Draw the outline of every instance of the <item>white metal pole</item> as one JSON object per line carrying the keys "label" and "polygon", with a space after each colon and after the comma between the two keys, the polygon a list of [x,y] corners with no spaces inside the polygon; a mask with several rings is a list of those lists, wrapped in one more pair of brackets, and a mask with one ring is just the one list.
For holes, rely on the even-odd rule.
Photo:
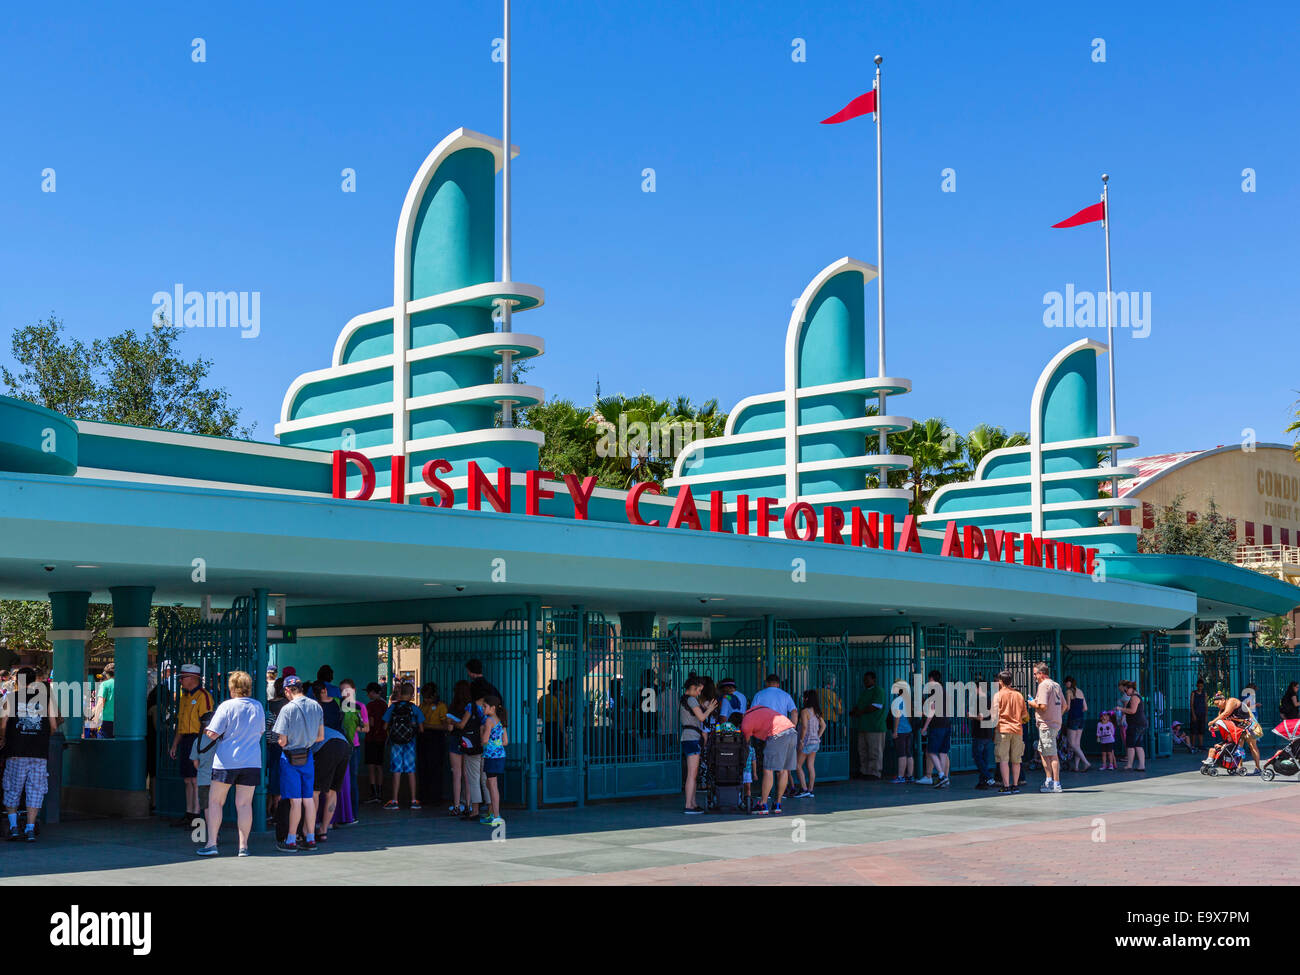
{"label": "white metal pole", "polygon": [[[884,377],[886,372],[885,319],[885,302],[883,284],[883,177],[881,91],[881,70],[882,56],[878,55],[874,58],[876,69],[874,84],[877,161],[876,195],[877,199],[877,272],[878,294],[878,376]],[[887,434],[882,427],[878,432],[878,454],[883,455],[888,453]],[[879,488],[888,489],[888,467],[882,466],[879,470]],[[881,419],[885,415],[887,398],[883,391],[878,396],[878,412]]]}
{"label": "white metal pole", "polygon": [[[511,90],[510,81],[510,0],[504,0],[503,37],[503,143],[502,238],[502,282],[510,283],[512,279],[511,255],[511,138],[510,115]],[[501,329],[504,334],[512,331],[512,311],[510,298],[501,299]],[[512,379],[512,352],[502,352],[502,383],[509,384]],[[502,427],[509,428],[513,427],[513,402],[505,399],[502,403]]]}
{"label": "white metal pole", "polygon": [[[1114,314],[1114,304],[1111,275],[1110,234],[1110,213],[1108,199],[1108,174],[1102,174],[1103,190],[1102,194],[1107,293],[1107,327],[1110,433],[1112,444],[1110,451],[1110,460],[1112,467],[1117,467],[1117,448],[1113,444],[1117,431],[1115,369]],[[1119,479],[1115,476],[1112,480],[1112,499],[1117,501],[1119,497]],[[1119,508],[1113,508],[1111,516],[1111,524],[1116,527],[1119,523]]]}

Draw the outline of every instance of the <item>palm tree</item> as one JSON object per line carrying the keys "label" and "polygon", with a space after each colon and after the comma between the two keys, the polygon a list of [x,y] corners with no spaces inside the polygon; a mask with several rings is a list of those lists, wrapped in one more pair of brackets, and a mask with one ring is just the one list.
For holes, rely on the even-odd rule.
{"label": "palm tree", "polygon": [[933,417],[913,425],[912,429],[889,435],[890,452],[912,457],[911,467],[902,475],[902,484],[911,490],[913,496],[908,508],[912,514],[924,514],[926,503],[937,487],[958,480],[965,480],[969,475],[961,461],[965,442],[942,418]]}
{"label": "palm tree", "polygon": [[1015,432],[1008,434],[1004,427],[981,423],[971,430],[965,439],[965,456],[972,475],[984,457],[995,450],[1026,445],[1028,441],[1028,435],[1022,432]]}
{"label": "palm tree", "polygon": [[1297,400],[1293,407],[1296,419],[1285,428],[1285,433],[1295,433],[1297,436],[1293,446],[1293,452],[1297,460],[1300,460],[1300,400]]}

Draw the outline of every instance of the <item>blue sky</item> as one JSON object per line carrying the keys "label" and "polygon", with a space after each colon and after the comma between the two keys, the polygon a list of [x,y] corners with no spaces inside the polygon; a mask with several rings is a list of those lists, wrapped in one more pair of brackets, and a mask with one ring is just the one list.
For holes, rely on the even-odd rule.
{"label": "blue sky", "polygon": [[[1244,427],[1278,441],[1300,384],[1296,215],[1300,206],[1296,4],[1021,4],[674,2],[647,4],[515,0],[515,277],[547,288],[547,305],[516,325],[549,342],[528,379],[554,393],[588,403],[598,374],[603,390],[718,398],[726,410],[744,395],[780,388],[783,339],[792,301],[820,268],[846,254],[875,263],[874,130],[869,118],[830,127],[816,122],[870,87],[873,54],[885,55],[886,255],[890,373],[912,378],[915,391],[890,406],[916,418],[941,414],[962,432],[981,420],[1025,429],[1033,380],[1055,350],[1090,331],[1043,327],[1044,296],[1051,291],[1105,289],[1100,226],[1050,231],[1049,225],[1097,199],[1101,171],[1112,174],[1114,288],[1151,293],[1149,337],[1117,342],[1120,431],[1141,436],[1140,454],[1237,442]],[[500,27],[499,2],[273,5],[246,3],[10,6],[0,27],[0,167],[1,359],[11,330],[53,312],[85,339],[149,324],[153,293],[174,287],[261,292],[261,336],[247,341],[231,330],[193,330],[184,347],[215,360],[215,376],[269,440],[286,386],[300,372],[326,366],[337,332],[351,316],[390,302],[393,233],[412,174],[432,146],[456,126],[500,132],[500,67],[489,56]],[[340,192],[344,167],[357,171],[357,193]],[[192,38],[206,41],[206,63],[191,62]],[[643,168],[656,169],[656,193],[642,193]],[[43,169],[56,170],[56,193],[41,192]],[[956,193],[941,192],[943,169],[956,170]],[[1245,168],[1256,170],[1257,192],[1241,192]],[[1093,38],[1105,39],[1105,63],[1092,61]],[[794,39],[806,41],[807,61],[791,60]]]}

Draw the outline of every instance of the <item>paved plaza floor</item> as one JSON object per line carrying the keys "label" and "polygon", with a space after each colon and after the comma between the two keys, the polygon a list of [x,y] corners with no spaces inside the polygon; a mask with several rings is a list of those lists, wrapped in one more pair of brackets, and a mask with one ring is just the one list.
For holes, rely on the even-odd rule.
{"label": "paved plaza floor", "polygon": [[328,845],[316,854],[279,854],[269,833],[255,835],[250,858],[236,858],[234,832],[223,831],[220,857],[196,858],[186,832],[152,821],[96,820],[51,826],[36,844],[6,843],[0,850],[0,884],[77,885],[455,883],[673,884],[752,883],[899,884],[1212,884],[1227,849],[1234,863],[1257,863],[1263,874],[1242,879],[1254,883],[1296,883],[1300,876],[1300,782],[1199,775],[1193,755],[1153,761],[1147,774],[1096,772],[1068,776],[1063,794],[1040,795],[1041,773],[1034,773],[1026,793],[1004,797],[973,789],[974,776],[957,776],[950,789],[858,782],[825,785],[813,800],[787,800],[783,817],[683,816],[678,796],[528,812],[507,809],[504,831],[452,820],[431,810],[387,812],[366,805],[360,825],[331,831]]}

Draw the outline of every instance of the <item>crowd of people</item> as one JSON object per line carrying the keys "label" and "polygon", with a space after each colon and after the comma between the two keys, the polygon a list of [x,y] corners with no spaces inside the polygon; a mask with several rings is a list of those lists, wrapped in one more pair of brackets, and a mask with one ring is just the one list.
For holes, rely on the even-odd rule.
{"label": "crowd of people", "polygon": [[399,810],[404,787],[410,810],[442,799],[444,756],[449,760],[453,801],[448,811],[459,818],[491,826],[500,826],[509,716],[497,689],[484,677],[479,660],[470,660],[449,704],[441,700],[437,686],[428,682],[417,691],[410,682],[398,682],[390,693],[376,681],[365,686],[366,701],[358,701],[355,682],[345,678],[335,685],[332,667],[321,666],[312,682],[304,681],[294,667],[268,668],[265,703],[253,693],[253,678],[240,670],[227,675],[227,698],[215,707],[198,666],[189,663],[179,668],[175,734],[168,750],[184,782],[187,812],[175,822],[199,837],[198,855],[216,856],[224,808],[233,789],[239,856],[247,856],[254,796],[262,777],[265,744],[269,826],[274,827],[279,851],[312,853],[328,841],[331,828],[354,825],[362,802]]}

